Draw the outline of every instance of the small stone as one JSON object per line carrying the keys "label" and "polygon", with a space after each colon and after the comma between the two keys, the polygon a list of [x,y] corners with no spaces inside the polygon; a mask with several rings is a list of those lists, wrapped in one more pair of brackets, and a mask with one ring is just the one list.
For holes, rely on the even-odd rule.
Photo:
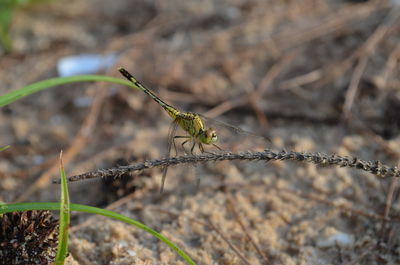
{"label": "small stone", "polygon": [[354,245],[355,240],[354,236],[343,232],[338,231],[334,228],[330,227],[331,228],[326,228],[323,232],[321,236],[321,238],[317,239],[317,244],[316,242],[317,247],[322,248],[327,248],[331,247],[338,246],[342,248],[348,248]]}

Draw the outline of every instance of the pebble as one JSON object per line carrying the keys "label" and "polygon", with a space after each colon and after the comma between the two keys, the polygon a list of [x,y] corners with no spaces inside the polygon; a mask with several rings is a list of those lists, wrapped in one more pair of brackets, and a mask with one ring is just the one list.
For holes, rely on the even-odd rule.
{"label": "pebble", "polygon": [[317,247],[322,248],[327,248],[331,247],[338,246],[342,248],[349,248],[353,246],[355,242],[355,239],[353,235],[338,231],[336,229],[332,228],[327,228],[323,233],[319,239],[317,239],[317,244],[316,242]]}

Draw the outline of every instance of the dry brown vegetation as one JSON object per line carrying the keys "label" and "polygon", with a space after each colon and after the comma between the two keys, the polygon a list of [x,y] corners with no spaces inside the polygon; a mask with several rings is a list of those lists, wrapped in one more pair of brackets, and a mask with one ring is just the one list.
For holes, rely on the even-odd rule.
{"label": "dry brown vegetation", "polygon": [[[112,1],[105,0],[67,1],[61,0],[21,10],[15,14],[11,35],[15,46],[14,53],[0,56],[1,93],[56,75],[56,60],[68,55],[84,53],[119,53],[118,64],[103,74],[119,77],[117,66],[123,66],[172,105],[209,116],[266,136],[272,140],[267,146],[257,145],[257,149],[307,151],[358,157],[367,160],[379,160],[386,164],[397,165],[400,155],[399,119],[400,105],[400,10],[388,1],[305,0],[301,1],[230,0]],[[176,166],[170,168],[164,194],[159,194],[161,171],[154,169],[116,180],[91,180],[70,184],[72,202],[101,206],[130,216],[161,232],[185,250],[199,264],[400,264],[398,183],[396,178],[381,179],[367,172],[337,167],[319,167],[313,164],[286,162],[228,162],[205,163],[196,167]],[[163,157],[169,122],[162,109],[140,92],[107,83],[82,84],[59,87],[33,95],[0,110],[1,146],[9,144],[13,147],[0,154],[0,201],[55,201],[58,187],[50,182],[58,173],[56,159],[61,148],[65,151],[63,159],[68,176],[96,169]],[[173,252],[161,243],[134,228],[98,217],[91,217],[75,214],[70,244],[70,263],[84,264],[183,264]],[[323,247],[322,241],[341,232],[354,238],[350,245]],[[83,97],[91,99],[90,106],[80,107],[75,101]],[[241,139],[231,150],[243,151]],[[200,186],[196,189],[196,177],[201,177]]]}

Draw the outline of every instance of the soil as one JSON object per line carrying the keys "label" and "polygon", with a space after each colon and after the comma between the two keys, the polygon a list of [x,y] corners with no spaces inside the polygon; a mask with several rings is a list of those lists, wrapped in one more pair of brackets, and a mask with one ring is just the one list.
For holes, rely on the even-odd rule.
{"label": "soil", "polygon": [[[10,54],[0,49],[0,66],[1,94],[35,82],[57,76],[57,62],[66,56],[84,54],[118,54],[117,63],[100,74],[122,78],[116,69],[122,65],[166,101],[182,110],[202,113],[207,116],[246,129],[271,140],[260,144],[251,135],[233,136],[224,149],[230,151],[288,150],[327,153],[378,161],[395,166],[400,157],[399,113],[400,107],[400,11],[396,1],[360,1],[314,0],[295,1],[189,0],[154,1],[60,0],[20,8],[14,14],[11,33],[14,49]],[[400,264],[398,179],[381,178],[358,170],[294,162],[224,162],[168,168],[165,191],[160,194],[162,169],[154,169],[113,179],[80,181],[69,185],[71,201],[110,209],[135,219],[162,233],[179,246],[198,264]],[[59,186],[51,183],[57,177],[59,152],[63,149],[67,175],[164,157],[170,119],[161,108],[144,93],[111,83],[75,83],[49,89],[24,98],[0,110],[0,146],[11,145],[9,149],[0,153],[0,200],[4,202],[27,201],[59,201]],[[68,264],[186,264],[172,250],[155,238],[127,224],[97,216],[74,213],[71,228]]]}

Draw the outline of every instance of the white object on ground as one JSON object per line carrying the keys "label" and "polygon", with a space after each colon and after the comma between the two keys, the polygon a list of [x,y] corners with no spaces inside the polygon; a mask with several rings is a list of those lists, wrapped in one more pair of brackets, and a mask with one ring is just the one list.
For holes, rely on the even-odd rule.
{"label": "white object on ground", "polygon": [[92,74],[104,69],[106,69],[114,65],[117,58],[116,54],[103,55],[93,54],[82,54],[78,55],[65,57],[59,60],[57,64],[57,69],[59,77],[65,77],[84,74]]}
{"label": "white object on ground", "polygon": [[[348,248],[354,245],[355,239],[353,235],[348,234],[335,230],[330,230],[328,235],[322,236],[322,238],[319,238],[316,243],[317,247],[322,248],[327,248],[337,246],[344,248]],[[326,231],[325,229],[325,234],[327,234]]]}

